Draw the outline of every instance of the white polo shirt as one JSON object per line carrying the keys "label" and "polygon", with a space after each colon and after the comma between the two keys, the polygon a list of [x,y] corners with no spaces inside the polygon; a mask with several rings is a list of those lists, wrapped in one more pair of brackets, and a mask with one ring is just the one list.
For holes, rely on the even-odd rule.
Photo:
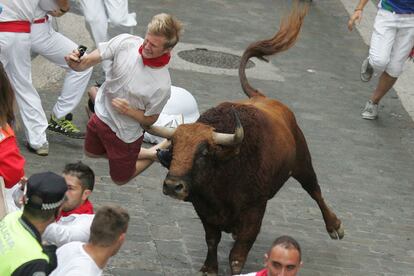
{"label": "white polo shirt", "polygon": [[37,7],[39,3],[39,0],[0,0],[0,22],[15,21],[32,21],[34,18],[34,12]]}
{"label": "white polo shirt", "polygon": [[160,68],[152,68],[144,65],[141,56],[138,51],[144,40],[139,37],[127,34],[123,34],[113,38],[109,42],[100,43],[98,47],[102,60],[108,60],[112,61],[106,80],[99,89],[97,95],[95,102],[95,112],[98,117],[112,129],[120,139],[126,143],[130,143],[136,141],[143,133],[143,129],[139,123],[131,117],[118,113],[111,104],[112,99],[119,97],[128,100],[130,107],[135,109],[144,110],[145,116],[160,114],[171,94],[171,81],[169,72],[167,66]]}

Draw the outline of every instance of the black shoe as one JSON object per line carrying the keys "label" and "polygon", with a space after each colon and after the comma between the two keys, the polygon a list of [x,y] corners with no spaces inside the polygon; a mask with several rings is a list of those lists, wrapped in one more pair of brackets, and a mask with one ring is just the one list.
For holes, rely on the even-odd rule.
{"label": "black shoe", "polygon": [[71,138],[78,139],[84,139],[85,137],[85,133],[80,131],[76,125],[72,122],[73,115],[70,113],[63,118],[62,119],[58,119],[52,114],[49,122],[48,129],[49,130],[62,134]]}
{"label": "black shoe", "polygon": [[172,159],[172,152],[168,149],[157,149],[156,152],[157,159],[159,160],[160,164],[168,169],[169,169]]}

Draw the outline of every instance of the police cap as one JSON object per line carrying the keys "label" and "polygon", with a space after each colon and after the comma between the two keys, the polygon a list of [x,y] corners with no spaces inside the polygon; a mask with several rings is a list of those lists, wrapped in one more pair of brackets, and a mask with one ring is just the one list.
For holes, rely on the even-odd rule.
{"label": "police cap", "polygon": [[[63,177],[52,172],[44,172],[42,173],[33,174],[29,179],[28,178],[26,195],[27,199],[27,205],[33,208],[44,210],[49,210],[54,209],[58,207],[62,204],[65,199],[65,194],[67,190],[67,185],[65,180]],[[35,201],[33,197],[37,197]]]}

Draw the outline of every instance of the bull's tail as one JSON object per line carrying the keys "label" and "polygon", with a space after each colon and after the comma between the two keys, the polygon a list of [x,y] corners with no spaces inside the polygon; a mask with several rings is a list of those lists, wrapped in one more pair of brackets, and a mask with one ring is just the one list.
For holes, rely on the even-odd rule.
{"label": "bull's tail", "polygon": [[264,96],[261,92],[251,86],[250,85],[246,77],[245,68],[248,61],[252,56],[262,60],[267,61],[263,56],[269,56],[286,50],[292,47],[295,43],[298,37],[305,16],[308,10],[308,3],[299,3],[300,0],[295,1],[294,6],[288,16],[282,19],[279,31],[271,38],[253,43],[245,50],[241,58],[239,69],[239,75],[242,88],[246,95],[250,98],[256,96]]}

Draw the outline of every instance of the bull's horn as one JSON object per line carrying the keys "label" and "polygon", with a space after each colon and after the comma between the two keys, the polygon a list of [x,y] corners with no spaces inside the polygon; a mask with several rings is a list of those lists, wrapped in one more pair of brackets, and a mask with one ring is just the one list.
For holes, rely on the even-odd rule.
{"label": "bull's horn", "polygon": [[153,126],[144,126],[142,127],[146,130],[145,131],[153,135],[161,137],[168,139],[170,139],[173,135],[176,129],[176,128],[165,127],[157,126],[151,125]]}
{"label": "bull's horn", "polygon": [[219,144],[225,146],[231,146],[238,145],[243,141],[244,135],[244,131],[237,113],[234,109],[232,109],[235,116],[236,124],[235,134],[227,134],[223,133],[213,132],[213,138],[216,144]]}

